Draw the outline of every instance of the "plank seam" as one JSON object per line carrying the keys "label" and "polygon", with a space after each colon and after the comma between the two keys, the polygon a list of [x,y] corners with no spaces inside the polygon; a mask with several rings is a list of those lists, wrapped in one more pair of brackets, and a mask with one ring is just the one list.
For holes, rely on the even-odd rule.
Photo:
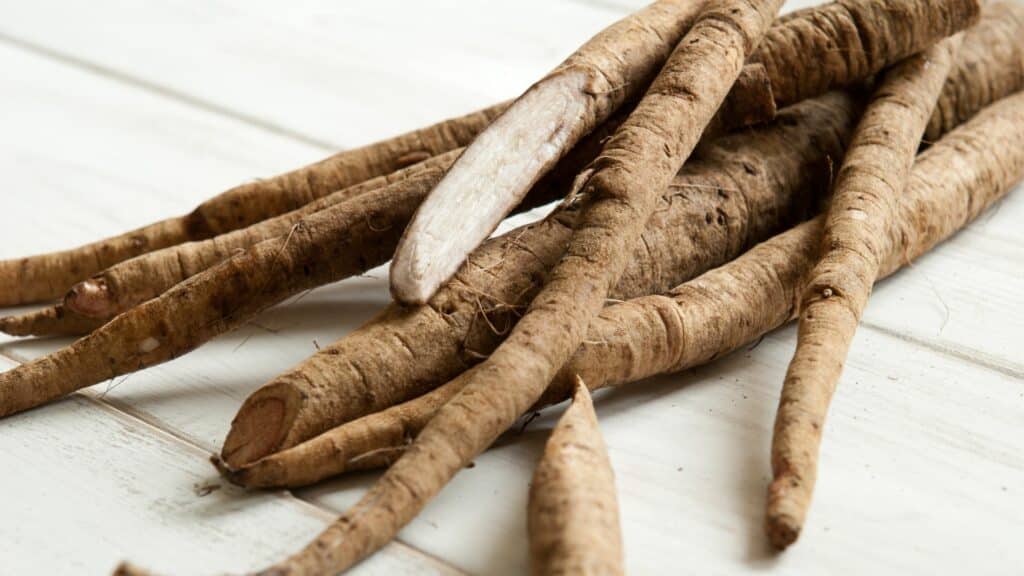
{"label": "plank seam", "polygon": [[109,80],[128,85],[144,91],[208,113],[224,117],[303,144],[313,146],[328,152],[338,152],[346,148],[338,144],[319,139],[256,116],[240,112],[154,82],[139,78],[124,72],[23,39],[0,30],[0,42],[17,49],[91,73]]}
{"label": "plank seam", "polygon": [[[103,398],[101,394],[87,390],[82,390],[73,394],[109,412],[115,417],[134,422],[142,428],[181,445],[190,452],[207,459],[215,455],[195,440],[173,430],[168,429],[120,403]],[[330,522],[337,519],[338,513],[330,508],[299,496],[289,490],[270,491],[274,497],[291,500],[301,505],[308,513],[313,514],[325,521]],[[468,575],[463,570],[440,558],[396,538],[393,543],[409,553],[419,557],[452,575]],[[17,364],[24,364],[26,360],[6,349],[6,344],[0,347],[0,356]],[[217,480],[226,482],[219,475]]]}
{"label": "plank seam", "polygon": [[1024,379],[1024,368],[1012,362],[1004,361],[986,354],[982,351],[962,348],[954,345],[944,345],[940,343],[926,340],[885,326],[862,320],[860,325],[865,328],[899,340],[905,343],[918,346],[939,354],[949,357],[1017,379]]}

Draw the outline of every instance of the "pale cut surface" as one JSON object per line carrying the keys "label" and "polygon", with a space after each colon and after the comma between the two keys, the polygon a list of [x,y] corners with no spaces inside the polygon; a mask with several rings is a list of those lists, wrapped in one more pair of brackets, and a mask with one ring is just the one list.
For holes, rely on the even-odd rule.
{"label": "pale cut surface", "polygon": [[587,79],[582,73],[568,73],[551,78],[525,94],[508,112],[497,119],[464,153],[422,205],[406,233],[406,250],[397,252],[391,270],[392,289],[399,301],[423,304],[461,265],[466,255],[478,246],[522,199],[540,174],[560,158],[572,137],[572,128],[584,120],[588,97],[584,91]]}
{"label": "pale cut surface", "polygon": [[420,209],[396,249],[391,271],[391,292],[403,304],[423,304],[448,279],[535,182],[564,154],[626,103],[639,97],[655,76],[701,10],[705,0],[659,0],[600,31],[512,103],[508,109],[477,137]]}

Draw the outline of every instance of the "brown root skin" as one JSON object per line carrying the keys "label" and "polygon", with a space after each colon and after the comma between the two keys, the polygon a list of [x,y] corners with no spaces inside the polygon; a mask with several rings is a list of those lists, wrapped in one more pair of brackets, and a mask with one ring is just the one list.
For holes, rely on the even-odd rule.
{"label": "brown root skin", "polygon": [[[926,133],[925,141],[934,141],[944,132],[968,119],[975,113],[994,101],[1024,88],[1024,7],[1014,2],[994,2],[984,8],[981,21],[967,31],[955,67],[947,81]],[[731,118],[737,126],[757,122],[752,116],[736,116],[741,110],[759,110],[757,117],[766,117],[771,112],[767,103],[774,100],[765,97],[765,88],[756,86],[761,73],[754,65],[748,64],[716,118]],[[64,326],[59,323],[49,323],[47,332],[40,326],[33,334],[39,336],[62,335],[82,335],[93,329],[86,325]],[[166,289],[159,286],[147,287],[147,279],[133,283],[123,280],[119,282],[125,294],[147,294],[151,297]],[[107,311],[108,315],[124,310],[137,303],[138,298],[118,299],[119,305]],[[790,19],[801,17],[801,11],[790,15]],[[754,88],[743,89],[741,82]],[[778,23],[772,29],[776,29],[782,24]]]}
{"label": "brown root skin", "polygon": [[0,331],[12,336],[23,337],[44,337],[77,336],[87,334],[100,327],[106,322],[82,316],[67,310],[63,305],[59,304],[44,309],[19,316],[6,317],[0,318]]}
{"label": "brown root skin", "polygon": [[588,322],[599,313],[616,279],[620,276],[660,197],[689,155],[738,76],[747,57],[771,23],[783,0],[725,0],[711,3],[676,48],[636,109],[607,143],[584,190],[597,190],[580,200],[584,205],[565,255],[512,333],[478,369],[464,389],[438,411],[402,456],[355,506],[304,549],[273,568],[288,572],[317,574],[343,571],[388,543],[450,480],[540,398],[552,378],[582,342]]}
{"label": "brown root skin", "polygon": [[[317,212],[297,222],[285,235],[262,242],[181,283],[165,293],[122,314],[69,347],[0,374],[0,417],[33,408],[89,385],[167,361],[187,353],[216,336],[232,330],[266,308],[300,292],[354,275],[385,262],[390,257],[401,233],[417,206],[445,172],[441,166],[430,166],[409,177]],[[602,131],[596,131],[591,144],[578,147],[528,196],[527,206],[546,203],[560,197],[583,165],[594,156],[590,146],[601,142]],[[287,418],[288,406],[284,404],[281,418]],[[276,415],[278,407],[267,405]]]}
{"label": "brown root skin", "polygon": [[[656,74],[699,11],[702,2],[690,0],[660,0],[610,26],[583,45],[552,72],[528,89],[475,140],[426,200],[410,224],[397,250],[391,266],[391,290],[396,300],[406,304],[422,304],[428,301],[442,284],[454,275],[470,253],[486,239],[529,189],[542,176],[583,137],[606,120],[623,104],[638,97]],[[476,182],[487,180],[491,187],[488,195],[476,194]]]}
{"label": "brown root skin", "polygon": [[250,226],[263,220],[295,210],[321,197],[375,177],[391,173],[410,164],[466,145],[506,108],[507,102],[354,150],[341,152],[314,164],[271,178],[241,185],[210,199],[185,216],[169,219],[117,236],[69,250],[0,262],[0,307],[26,304],[58,299],[74,284],[127,259],[185,242],[201,240]]}
{"label": "brown root skin", "polygon": [[292,228],[303,219],[319,212],[432,171],[447,171],[462,149],[455,149],[386,175],[377,177],[327,195],[292,211],[204,241],[188,242],[143,255],[120,263],[73,287],[65,297],[64,304],[70,310],[87,317],[107,320],[141,303],[156,297],[188,278],[206,270],[262,241],[289,234]]}
{"label": "brown root skin", "polygon": [[560,419],[547,443],[543,456],[534,474],[529,493],[528,526],[531,556],[531,575],[538,576],[574,574],[621,575],[625,573],[619,517],[614,475],[587,386],[577,376],[572,403]]}
{"label": "brown root skin", "polygon": [[[305,399],[293,422],[284,422],[264,451],[237,452],[233,465],[240,466],[278,450],[286,449],[350,420],[416,397],[450,379],[489,354],[513,326],[522,308],[536,294],[537,286],[564,251],[564,242],[573,221],[551,218],[511,238],[492,242],[478,250],[457,276],[428,306],[410,309],[391,308],[374,321],[257,391],[239,412],[238,421],[244,421],[252,402],[293,388]],[[789,148],[799,157],[822,135],[813,136],[818,128],[800,129],[798,124],[835,121],[836,128],[851,118],[849,108],[818,119],[799,118],[787,111],[772,128],[750,132],[757,136],[748,149],[738,145],[734,137],[716,153],[713,146],[692,171],[684,167],[684,175],[699,176],[710,161],[729,162],[711,170],[729,173],[735,184],[697,180],[680,186],[691,186],[690,197],[695,199],[700,189],[716,194],[715,185],[728,195],[731,188],[749,191],[730,200],[743,199],[751,208],[746,215],[775,213],[775,208],[760,208],[753,191],[764,188],[766,182],[792,182],[803,173],[814,174],[822,164],[807,157],[792,171],[781,169],[788,161],[778,153]],[[630,293],[626,287],[646,287],[646,293],[661,292],[701,271],[703,265],[721,264],[737,255],[717,245],[717,236],[671,240],[660,232],[644,238],[644,246],[658,249],[657,254],[637,254],[633,260],[647,264],[629,267],[620,280],[616,298],[627,298],[645,293]],[[958,69],[986,69],[990,84],[945,84],[942,97],[951,102],[985,102],[987,85],[1009,85],[1019,76],[1017,67],[1003,65],[1003,56],[1020,42],[1018,37],[979,32],[966,35],[962,51],[967,54],[990,54],[985,60],[958,60]],[[707,215],[713,222],[721,213],[734,231],[732,211],[707,204]],[[225,447],[249,444],[245,433],[234,426]],[[659,210],[650,228],[671,224],[667,211]],[[755,241],[765,239],[752,229],[747,237],[737,230],[728,235]],[[708,231],[697,222],[677,221],[679,228]],[[829,155],[838,162],[840,151],[826,145],[818,158]],[[794,130],[777,132],[785,122],[798,127]],[[710,255],[707,261],[695,262],[692,255]],[[563,244],[554,250],[549,247],[556,237]],[[664,272],[678,270],[680,274],[672,279]],[[788,201],[781,205],[800,205],[792,196]],[[678,205],[669,198],[669,207]]]}
{"label": "brown root skin", "polygon": [[[591,324],[586,339],[531,411],[570,397],[577,374],[593,389],[636,382],[658,374],[677,372],[713,361],[749,343],[796,317],[798,298],[819,255],[823,215],[768,240],[730,262],[662,295],[641,297],[607,307]],[[958,231],[1003,197],[1024,174],[1024,94],[999,103],[919,156],[905,193],[900,197],[898,221],[910,223],[901,232],[882,266],[881,277],[896,272]],[[425,395],[341,426],[307,442],[253,463],[232,478],[249,487],[299,487],[348,470],[338,465],[331,447],[338,447],[346,460],[357,459],[360,452],[392,455],[402,452],[442,405],[463,389],[469,377],[467,372]],[[951,166],[978,166],[978,170],[949,171]]]}
{"label": "brown root skin", "polygon": [[99,382],[170,360],[243,323],[260,311],[306,289],[357,273],[384,262],[397,241],[398,233],[424,195],[442,175],[438,169],[355,199],[358,205],[342,204],[323,210],[299,222],[287,236],[261,242],[249,250],[183,282],[161,296],[129,310],[71,346],[0,374],[0,417],[26,410]]}
{"label": "brown root skin", "polygon": [[750,58],[751,62],[766,65],[777,104],[783,107],[823,93],[829,90],[853,85],[867,79],[886,68],[975,23],[980,15],[980,0],[840,0],[823,5],[798,11],[788,15],[769,31]]}
{"label": "brown root skin", "polygon": [[[456,149],[384,176],[379,176],[311,202],[296,210],[205,241],[185,243],[143,255],[118,264],[88,280],[76,284],[65,297],[64,305],[70,310],[87,317],[108,320],[138,304],[155,297],[188,278],[261,241],[285,234],[300,219],[330,206],[351,200],[363,194],[411,177],[424,170],[436,167],[448,169],[463,149]],[[736,120],[722,119],[715,124],[715,129],[704,138],[712,138],[737,127],[770,121],[775,115],[774,102],[763,66],[752,65],[745,67],[741,79],[743,89],[736,92],[728,107],[729,115],[735,115]]]}
{"label": "brown root skin", "polygon": [[975,114],[993,102],[1024,89],[1024,4],[1017,2],[990,2],[983,8],[980,23],[964,32],[964,40],[958,55],[956,64],[950,73],[925,133],[926,142],[935,141],[944,133],[969,119]]}
{"label": "brown root skin", "polygon": [[732,89],[705,131],[703,138],[720,136],[736,129],[765,123],[774,119],[778,111],[773,92],[770,78],[765,67],[761,64],[754,63],[745,65]]}
{"label": "brown root skin", "polygon": [[798,538],[809,505],[816,475],[818,447],[827,410],[863,310],[881,266],[896,240],[890,230],[899,229],[898,208],[923,133],[963,38],[958,34],[904,61],[884,74],[859,126],[838,175],[822,239],[821,258],[813,270],[802,298],[798,343],[785,380],[773,440],[772,457],[774,477],[770,490],[766,519],[769,538],[776,548],[785,548]]}
{"label": "brown root skin", "polygon": [[[507,334],[565,250],[580,207],[566,205],[539,223],[527,226],[485,243],[427,306],[407,308],[393,305],[372,321],[261,388],[243,403],[225,443],[223,457],[237,467],[300,443],[341,424],[416,397],[449,380],[490,354]],[[658,208],[611,296],[622,299],[664,291],[708,269],[733,259],[754,244],[816,212],[817,191],[826,189],[859,112],[859,104],[848,95],[834,94],[783,111],[775,123],[718,140],[701,151],[700,158],[688,164],[660,197]],[[280,430],[273,430],[254,410],[260,403],[276,397],[286,404],[301,399],[293,421],[282,421]]]}
{"label": "brown root skin", "polygon": [[397,459],[434,414],[464,386],[475,369],[469,369],[449,382],[417,398],[353,420],[305,442],[238,467],[233,467],[219,457],[215,465],[229,481],[246,488],[296,488],[310,485],[346,472],[387,467]]}

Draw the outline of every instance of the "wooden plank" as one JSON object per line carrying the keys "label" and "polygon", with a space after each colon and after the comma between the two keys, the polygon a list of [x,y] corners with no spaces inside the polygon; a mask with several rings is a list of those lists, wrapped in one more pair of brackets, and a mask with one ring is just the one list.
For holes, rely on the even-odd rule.
{"label": "wooden plank", "polygon": [[270,0],[240,3],[223,0],[196,3],[156,0],[144,4],[102,0],[82,5],[55,0],[43,0],[8,11],[0,25],[0,37],[101,67],[113,74],[131,77],[163,90],[313,141],[345,147],[363,143],[446,117],[463,113],[518,94],[592,34],[616,19],[614,13],[578,2],[529,0],[511,4],[494,0],[476,2],[381,0],[292,3],[286,11]]}
{"label": "wooden plank", "polygon": [[[1013,340],[1024,323],[1018,309],[1021,288],[1018,222],[1024,205],[1017,195],[981,223],[878,290],[866,322],[899,338],[863,330],[829,425],[823,474],[811,526],[800,547],[775,562],[761,549],[760,513],[767,470],[767,442],[776,393],[793,342],[788,333],[768,340],[747,359],[740,356],[692,375],[658,380],[640,391],[611,394],[598,404],[620,478],[631,571],[638,573],[709,571],[861,572],[897,567],[911,573],[955,570],[992,571],[1022,560],[1009,538],[1020,521],[1020,424],[1019,354]],[[322,156],[323,149],[293,141],[362,142],[477,106],[518,90],[609,19],[607,10],[590,26],[562,11],[568,3],[521,4],[497,13],[494,2],[461,3],[462,19],[445,19],[441,29],[421,26],[438,5],[402,2],[398,25],[382,13],[397,2],[328,7],[320,18],[308,9],[285,15],[264,5],[215,5],[208,25],[176,6],[154,2],[152,10],[97,1],[87,9],[61,4],[62,22],[20,9],[0,23],[3,34],[23,33],[39,46],[101,63],[106,70],[136,74],[151,86],[135,89],[18,49],[0,48],[3,88],[14,129],[0,143],[0,166],[17,189],[32,190],[33,202],[4,205],[4,255],[68,246],[189,208],[199,199],[250,176],[270,174]],[[320,290],[296,303],[273,310],[250,326],[174,363],[130,377],[103,398],[210,451],[217,448],[239,403],[252,389],[330,340],[347,332],[385,303],[386,287],[379,275]],[[512,443],[481,458],[402,537],[475,573],[513,573],[524,567],[525,489],[552,415]],[[338,508],[351,502],[369,478],[362,477],[302,494]],[[422,54],[462,70],[444,78],[480,77],[470,88],[440,83],[441,71]],[[36,357],[54,343],[20,343],[4,348],[22,358]],[[28,423],[53,411],[74,410],[84,400],[71,400],[11,421]],[[562,50],[563,37],[535,14],[545,14],[577,37]],[[360,52],[369,35],[397,39],[388,47]],[[963,362],[967,358],[996,367],[997,373]],[[348,81],[364,78],[349,101]],[[272,88],[245,79],[274,77]],[[515,39],[512,51],[493,39]],[[417,106],[410,107],[404,93],[417,94]],[[116,27],[118,34],[95,34],[106,26]],[[35,518],[23,509],[9,518]],[[549,62],[532,51],[551,50]],[[172,531],[165,544],[183,542]],[[358,30],[345,38],[336,30]]]}
{"label": "wooden plank", "polygon": [[1009,197],[952,240],[942,245],[876,288],[864,316],[866,324],[951,354],[967,358],[1024,378],[1024,357],[1018,335],[1024,332],[1024,310],[1020,307],[1024,288],[1024,231],[1019,224],[1024,218],[1024,186],[1019,186]]}
{"label": "wooden plank", "polygon": [[[4,242],[0,249],[0,257],[9,257],[70,246],[188,209],[212,193],[257,175],[271,174],[323,156],[324,151],[234,120],[191,107],[10,46],[0,46],[0,65],[5,70],[0,86],[8,103],[4,138],[0,139],[0,168],[7,176],[10,190],[23,192],[31,201],[8,202],[3,213]],[[74,400],[11,420],[12,440],[23,427],[34,429],[34,422],[47,422],[50,411],[77,410],[84,419],[98,410],[80,408],[85,400]],[[299,519],[290,543],[277,547],[278,553],[285,553],[315,532],[328,518],[321,513],[317,522]],[[424,563],[403,558],[419,555],[401,548],[381,565],[384,574]],[[209,479],[216,476],[204,456],[191,449],[192,475],[200,472]],[[26,572],[4,569],[33,559],[22,551],[11,554],[10,564],[0,564],[0,573]],[[187,528],[175,524],[162,542],[167,550],[174,550],[178,532]],[[72,547],[64,554],[55,549],[55,562],[73,560],[79,553]],[[94,453],[109,449],[105,442],[92,439],[94,446],[80,448]],[[307,506],[294,501],[293,513],[312,517]],[[16,511],[5,507],[5,518],[31,518]],[[27,530],[19,543],[46,535]],[[272,517],[287,525],[285,505]],[[59,570],[54,573],[79,573],[74,563]],[[82,543],[82,539],[54,539],[54,544]],[[59,436],[53,435],[48,442],[60,449]],[[227,523],[222,525],[221,540],[229,535]],[[230,550],[242,550],[247,536]],[[235,411],[237,399],[222,414]],[[100,386],[93,397],[101,395],[106,386]],[[111,562],[115,548],[105,552]],[[70,511],[73,520],[78,521],[78,511]],[[82,512],[86,520],[96,510]],[[194,412],[200,405],[192,404],[188,409]],[[15,488],[5,477],[3,485]],[[302,354],[288,359],[296,362]]]}
{"label": "wooden plank", "polygon": [[0,168],[7,179],[4,209],[0,219],[4,227],[0,259],[68,247],[187,211],[204,199],[239,183],[278,173],[324,157],[327,151],[272,135],[244,123],[212,114],[158,95],[109,80],[72,66],[0,43],[0,88],[5,98],[4,129],[0,142]]}
{"label": "wooden plank", "polygon": [[[316,344],[326,344],[358,326],[384,304],[386,290],[378,281],[368,280],[347,283],[334,289],[318,290],[294,304],[276,308],[260,317],[256,322],[219,339],[176,361],[92,387],[91,391],[106,398],[109,402],[159,427],[173,432],[212,452],[218,451],[237,409],[248,395],[266,381],[315,352]],[[37,357],[70,342],[63,340],[20,341],[4,345],[3,351],[23,361]],[[373,290],[364,290],[367,285],[373,286]]]}
{"label": "wooden plank", "polygon": [[10,258],[71,247],[189,210],[204,199],[241,182],[277,173],[326,156],[325,150],[274,135],[256,127],[195,108],[14,47],[0,44],[0,92],[4,93],[3,135],[0,139],[0,172],[5,173],[7,197],[0,219],[3,230],[0,258]]}
{"label": "wooden plank", "polygon": [[[324,151],[166,98],[24,50],[0,45],[0,88],[12,109],[9,137],[0,138],[0,166],[13,190],[31,190],[33,201],[8,203],[0,217],[4,241],[0,246],[0,257],[12,257],[71,246],[187,210],[209,195],[257,175],[272,174],[320,157]],[[93,393],[212,452],[217,451],[241,402],[258,386],[312,354],[318,344],[327,344],[356,328],[387,303],[389,298],[382,270],[374,271],[364,277],[298,297],[260,317],[256,322],[174,363],[92,388]],[[71,340],[19,340],[3,337],[3,351],[24,362],[68,344]]]}
{"label": "wooden plank", "polygon": [[[222,482],[207,461],[208,454],[96,402],[77,395],[65,402],[0,421],[0,453],[6,459],[0,487],[6,495],[0,529],[0,574],[108,574],[119,561],[128,558],[165,573],[184,574],[234,573],[259,568],[301,547],[332,519],[325,512],[282,493],[246,493]],[[358,568],[357,573],[370,575],[455,574],[452,570],[407,547],[395,545]],[[11,367],[7,360],[0,360],[0,370]]]}
{"label": "wooden plank", "polygon": [[[313,354],[318,346],[327,344],[354,330],[389,303],[386,269],[380,268],[371,271],[366,275],[295,297],[261,315],[251,323],[211,342],[190,354],[169,363],[91,387],[89,391],[124,410],[213,452],[219,451],[234,415],[246,397],[267,381]],[[71,339],[11,340],[0,349],[20,361],[28,361],[70,344]],[[498,229],[499,233],[540,215],[542,209],[509,220]]]}
{"label": "wooden plank", "polygon": [[[897,571],[902,574],[995,573],[1024,561],[1017,537],[1024,512],[1024,437],[1018,431],[1024,423],[1022,381],[873,331],[862,330],[827,425],[820,480],[811,517],[801,543],[781,557],[768,553],[762,533],[764,494],[770,474],[769,445],[779,387],[794,343],[793,329],[767,337],[754,351],[735,354],[719,363],[681,376],[659,378],[637,387],[600,394],[596,407],[617,475],[629,573],[672,574],[696,573],[755,574],[769,569],[788,574],[859,574]],[[403,541],[445,558],[471,573],[519,574],[527,570],[525,514],[529,479],[559,409],[550,409],[524,433],[506,434],[503,447],[487,452],[459,476],[402,534]],[[341,510],[352,504],[373,477],[365,474],[299,493],[305,498]]]}

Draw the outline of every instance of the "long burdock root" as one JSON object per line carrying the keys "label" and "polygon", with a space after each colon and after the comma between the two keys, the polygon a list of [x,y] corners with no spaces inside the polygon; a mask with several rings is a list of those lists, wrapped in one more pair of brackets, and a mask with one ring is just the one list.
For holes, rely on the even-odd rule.
{"label": "long burdock root", "polygon": [[577,378],[572,404],[560,419],[547,444],[542,458],[534,474],[529,493],[528,523],[531,557],[531,574],[536,576],[576,574],[587,574],[611,576],[625,574],[614,474],[598,424],[589,392],[583,381]]}
{"label": "long burdock root", "polygon": [[738,76],[746,58],[770,24],[782,1],[713,1],[676,48],[636,109],[609,140],[578,201],[584,206],[565,255],[506,341],[481,365],[465,388],[436,414],[402,456],[354,507],[305,549],[269,570],[269,574],[325,574],[344,570],[386,544],[458,472],[539,399],[558,369],[568,360],[582,341],[588,322],[598,314],[616,279],[620,276],[660,197],[689,155]]}
{"label": "long burdock root", "polygon": [[302,219],[325,209],[356,199],[363,195],[427,173],[439,174],[449,169],[463,149],[456,149],[384,176],[380,176],[345,189],[337,191],[290,212],[264,220],[253,225],[206,240],[181,244],[143,255],[118,264],[89,279],[74,286],[65,297],[64,304],[69,310],[86,317],[107,320],[141,303],[160,295],[186,279],[212,267],[262,241],[286,235]]}
{"label": "long burdock root", "polygon": [[[639,97],[689,27],[704,0],[661,0],[613,24],[588,41],[559,66],[527,90],[475,140],[418,211],[397,250],[391,268],[391,289],[397,301],[412,304],[424,304],[458,269],[472,250],[479,246],[542,175],[583,136],[602,123],[623,104]],[[488,180],[489,194],[477,194],[477,182]]]}
{"label": "long burdock root", "polygon": [[[293,446],[342,423],[420,395],[449,380],[491,353],[507,334],[565,250],[579,213],[579,205],[563,206],[544,220],[489,241],[474,253],[457,275],[426,306],[406,308],[393,304],[377,318],[255,392],[242,406],[227,437],[221,457],[236,468],[276,451]],[[699,158],[689,163],[660,197],[659,205],[611,297],[622,299],[661,292],[741,254],[745,250],[816,211],[817,192],[829,188],[833,162],[839,162],[860,110],[857,99],[844,94],[834,94],[787,109],[773,124],[724,138],[702,150]]]}
{"label": "long burdock root", "polygon": [[[555,215],[544,222],[494,241],[477,251],[452,282],[424,307],[404,309],[393,306],[374,321],[259,390],[243,405],[225,444],[224,456],[234,467],[301,442],[346,421],[416,396],[450,379],[491,352],[515,322],[521,309],[532,299],[551,266],[561,256],[574,220]],[[759,208],[763,191],[779,186],[779,206],[800,206],[793,194],[803,186],[820,189],[822,159],[829,157],[838,162],[841,151],[831,144],[839,141],[828,135],[821,150],[813,148],[823,134],[848,133],[851,108],[847,105],[831,114],[808,114],[826,109],[810,103],[783,112],[778,122],[765,129],[752,131],[750,143],[734,137],[683,170],[688,179],[717,172],[735,184],[724,184],[722,180],[677,180],[676,184],[699,214],[705,198],[717,196],[718,185],[731,201],[742,200],[750,206],[745,215],[777,214],[776,208]],[[715,253],[730,259],[737,254],[717,248],[712,237],[691,237],[688,230],[711,231],[697,223],[680,219],[686,237],[672,241],[662,232],[644,234],[643,247],[655,250],[654,256],[642,251],[631,258],[634,263],[623,276],[612,296],[619,299],[642,294],[629,287],[647,287],[647,293],[661,292],[701,271],[700,265],[714,265]],[[942,98],[949,102],[983,102],[987,86],[1013,84],[1020,71],[1001,56],[1019,43],[1018,37],[983,33],[995,21],[993,16],[966,35],[961,52],[972,56],[957,61],[957,69],[981,71],[988,82],[975,84],[945,83]],[[730,230],[735,224],[734,209],[707,204],[704,218],[713,223],[722,214]],[[262,407],[287,407],[279,426],[260,424]],[[766,238],[752,229],[746,236],[733,232],[728,236],[756,241]],[[667,224],[671,209],[657,212],[655,221]],[[679,207],[674,195],[662,199],[670,209]],[[667,250],[669,259],[662,266],[659,254]],[[991,58],[975,59],[977,54],[991,54]],[[740,190],[742,195],[729,195],[729,189]],[[803,175],[812,179],[801,185]]]}
{"label": "long burdock root", "polygon": [[[129,310],[71,346],[0,375],[0,417],[34,407],[92,384],[173,359],[240,325],[264,309],[305,290],[342,279],[384,263],[391,254],[402,231],[418,205],[445,172],[441,166],[422,166],[414,175],[312,214],[296,223],[287,234],[261,243],[183,282],[161,296]],[[542,204],[563,196],[580,169],[595,156],[604,133],[600,129],[587,138],[536,186],[526,205]]]}
{"label": "long burdock root", "polygon": [[[824,215],[770,239],[734,260],[681,285],[665,295],[647,296],[609,306],[591,323],[584,343],[557,375],[535,408],[562,401],[571,394],[577,374],[593,389],[632,383],[657,374],[677,372],[716,360],[796,317],[798,298],[819,255]],[[900,231],[891,231],[895,239],[881,269],[880,278],[895,272],[961,229],[1005,195],[1024,175],[1024,94],[996,104],[919,156],[904,194],[899,198],[897,220],[906,224]],[[229,474],[230,480],[248,487],[301,487],[347,471],[390,465],[407,448],[438,409],[465,387],[472,369],[427,394],[338,427],[297,446],[271,455]]]}
{"label": "long burdock root", "polygon": [[993,102],[1024,89],[1024,4],[1017,2],[993,2],[985,6],[979,23],[965,32],[956,63],[950,73],[925,133],[925,140],[929,142],[936,140],[944,133],[967,120]]}
{"label": "long burdock root", "polygon": [[828,90],[853,85],[969,26],[977,21],[980,11],[980,0],[840,0],[826,5],[802,10],[788,15],[777,25],[771,28],[749,60],[767,67],[777,104],[782,107],[822,93]]}
{"label": "long burdock root", "polygon": [[[955,68],[945,86],[937,108],[929,125],[928,138],[933,140],[990,103],[1024,87],[1024,8],[1016,4],[996,3],[985,8],[982,21],[968,31]],[[77,286],[72,294],[105,294],[99,310],[90,311],[88,305],[77,306],[74,296],[67,302],[69,309],[99,317],[110,317],[160,293],[198,271],[197,263],[218,261],[236,249],[246,247],[252,243],[238,242],[230,236],[210,242],[208,247],[166,251],[144,267],[140,262],[106,271],[92,282]],[[774,115],[772,81],[762,64],[747,65],[716,117],[722,131],[763,122]],[[836,6],[817,8],[791,15],[787,22],[772,27],[757,54],[764,58],[780,49],[781,41],[769,42],[767,38],[798,38],[807,33],[806,21],[834,18]],[[947,27],[962,26],[974,17],[973,7],[961,8]],[[263,234],[247,233],[247,237],[263,239],[280,234],[280,229],[291,225],[293,221],[283,221],[279,227],[266,229]],[[904,52],[896,49],[885,57],[877,56],[866,70],[872,70]],[[379,178],[349,189],[348,198],[371,187]],[[191,266],[175,267],[173,263],[178,260],[192,262]],[[831,82],[840,85],[850,83],[855,77],[844,76],[845,80]],[[942,33],[942,26],[932,26],[929,34]],[[167,270],[188,270],[168,278]],[[213,257],[196,254],[197,249],[212,252]],[[929,35],[915,42],[914,47],[927,41]],[[437,160],[450,162],[450,156],[446,155]],[[942,4],[933,4],[934,9],[940,9]],[[899,14],[895,9],[885,14]]]}
{"label": "long burdock root", "polygon": [[[619,97],[635,94],[646,82],[640,82],[667,53],[664,38],[674,43],[678,37],[650,38],[648,32],[662,23],[668,3],[659,3],[624,20],[594,38],[555,71],[535,85],[478,139],[420,210],[398,248],[391,270],[391,289],[398,302],[424,304],[490,232],[530,186],[526,175],[542,173],[565,147],[614,107]],[[780,107],[864,80],[886,67],[974,23],[980,10],[978,0],[844,0],[834,5],[801,11],[773,28],[750,61],[764,64],[776,104]],[[513,162],[515,179],[498,182],[493,194],[483,198],[469,195],[467,184],[482,179],[496,181],[508,162]],[[690,16],[701,2],[692,2],[683,11]],[[454,237],[446,231],[461,225],[464,233]],[[480,223],[466,233],[466,220]],[[678,25],[672,32],[681,33],[686,28]],[[668,10],[680,10],[678,3]]]}
{"label": "long burdock root", "polygon": [[[592,324],[585,342],[554,380],[539,405],[560,401],[570,396],[574,379],[578,374],[592,389],[628,383],[659,374],[676,372],[707,363],[756,340],[771,330],[796,317],[799,298],[818,259],[825,217],[821,216],[761,244],[735,260],[678,287],[665,296],[647,296],[607,307]],[[999,101],[919,155],[903,192],[899,197],[895,221],[900,225],[885,232],[892,238],[878,273],[879,280],[897,271],[958,232],[1007,194],[1024,178],[1024,93]]]}
{"label": "long burdock root", "polygon": [[489,108],[353,150],[341,152],[314,164],[268,179],[245,184],[231,189],[205,202],[187,215],[158,222],[127,233],[69,250],[24,258],[0,261],[0,306],[9,306],[53,300],[63,296],[70,286],[129,258],[185,242],[200,240],[249,226],[266,219],[295,210],[316,199],[375,177],[387,174],[437,155],[466,145],[506,108],[506,103]]}
{"label": "long burdock root", "polygon": [[776,422],[772,453],[774,479],[770,488],[766,520],[769,539],[777,548],[785,548],[797,539],[810,503],[817,467],[816,458],[825,416],[863,310],[881,266],[896,239],[888,231],[897,225],[898,200],[903,191],[923,134],[962,38],[957,36],[936,45],[893,68],[885,75],[857,130],[839,173],[823,236],[821,259],[813,270],[801,301],[798,344],[786,377]]}
{"label": "long burdock root", "polygon": [[[261,241],[284,234],[303,217],[377,189],[411,177],[424,170],[434,168],[448,170],[464,149],[456,149],[387,175],[378,177],[333,193],[286,214],[208,240],[183,244],[140,256],[119,264],[73,287],[65,298],[65,306],[70,310],[92,318],[109,319],[138,304],[155,297],[188,278]],[[731,104],[728,111],[736,120],[722,119],[716,127],[718,132],[726,132],[737,127],[769,121],[775,114],[774,103],[763,65],[746,66],[741,77],[744,89]],[[611,126],[617,126],[620,119],[612,119],[590,137],[593,141],[607,134]],[[595,147],[584,142],[583,147]]]}
{"label": "long burdock root", "polygon": [[287,236],[265,241],[125,313],[68,347],[0,375],[0,417],[31,408],[89,385],[170,360],[235,327],[263,309],[301,291],[356,273],[386,260],[397,241],[398,232],[429,189],[440,178],[441,170],[434,170],[358,198],[355,206],[347,203],[331,207],[297,223]]}
{"label": "long burdock root", "polygon": [[[288,235],[304,218],[372,192],[388,188],[399,189],[398,183],[413,178],[426,176],[438,180],[456,158],[460,148],[384,176],[381,176],[333,193],[292,211],[207,240],[183,243],[135,257],[120,263],[72,287],[62,303],[25,315],[0,319],[0,330],[14,336],[78,336],[88,334],[121,313],[162,294],[179,283],[232,257],[261,242]],[[352,204],[355,210],[365,209],[365,204]]]}

